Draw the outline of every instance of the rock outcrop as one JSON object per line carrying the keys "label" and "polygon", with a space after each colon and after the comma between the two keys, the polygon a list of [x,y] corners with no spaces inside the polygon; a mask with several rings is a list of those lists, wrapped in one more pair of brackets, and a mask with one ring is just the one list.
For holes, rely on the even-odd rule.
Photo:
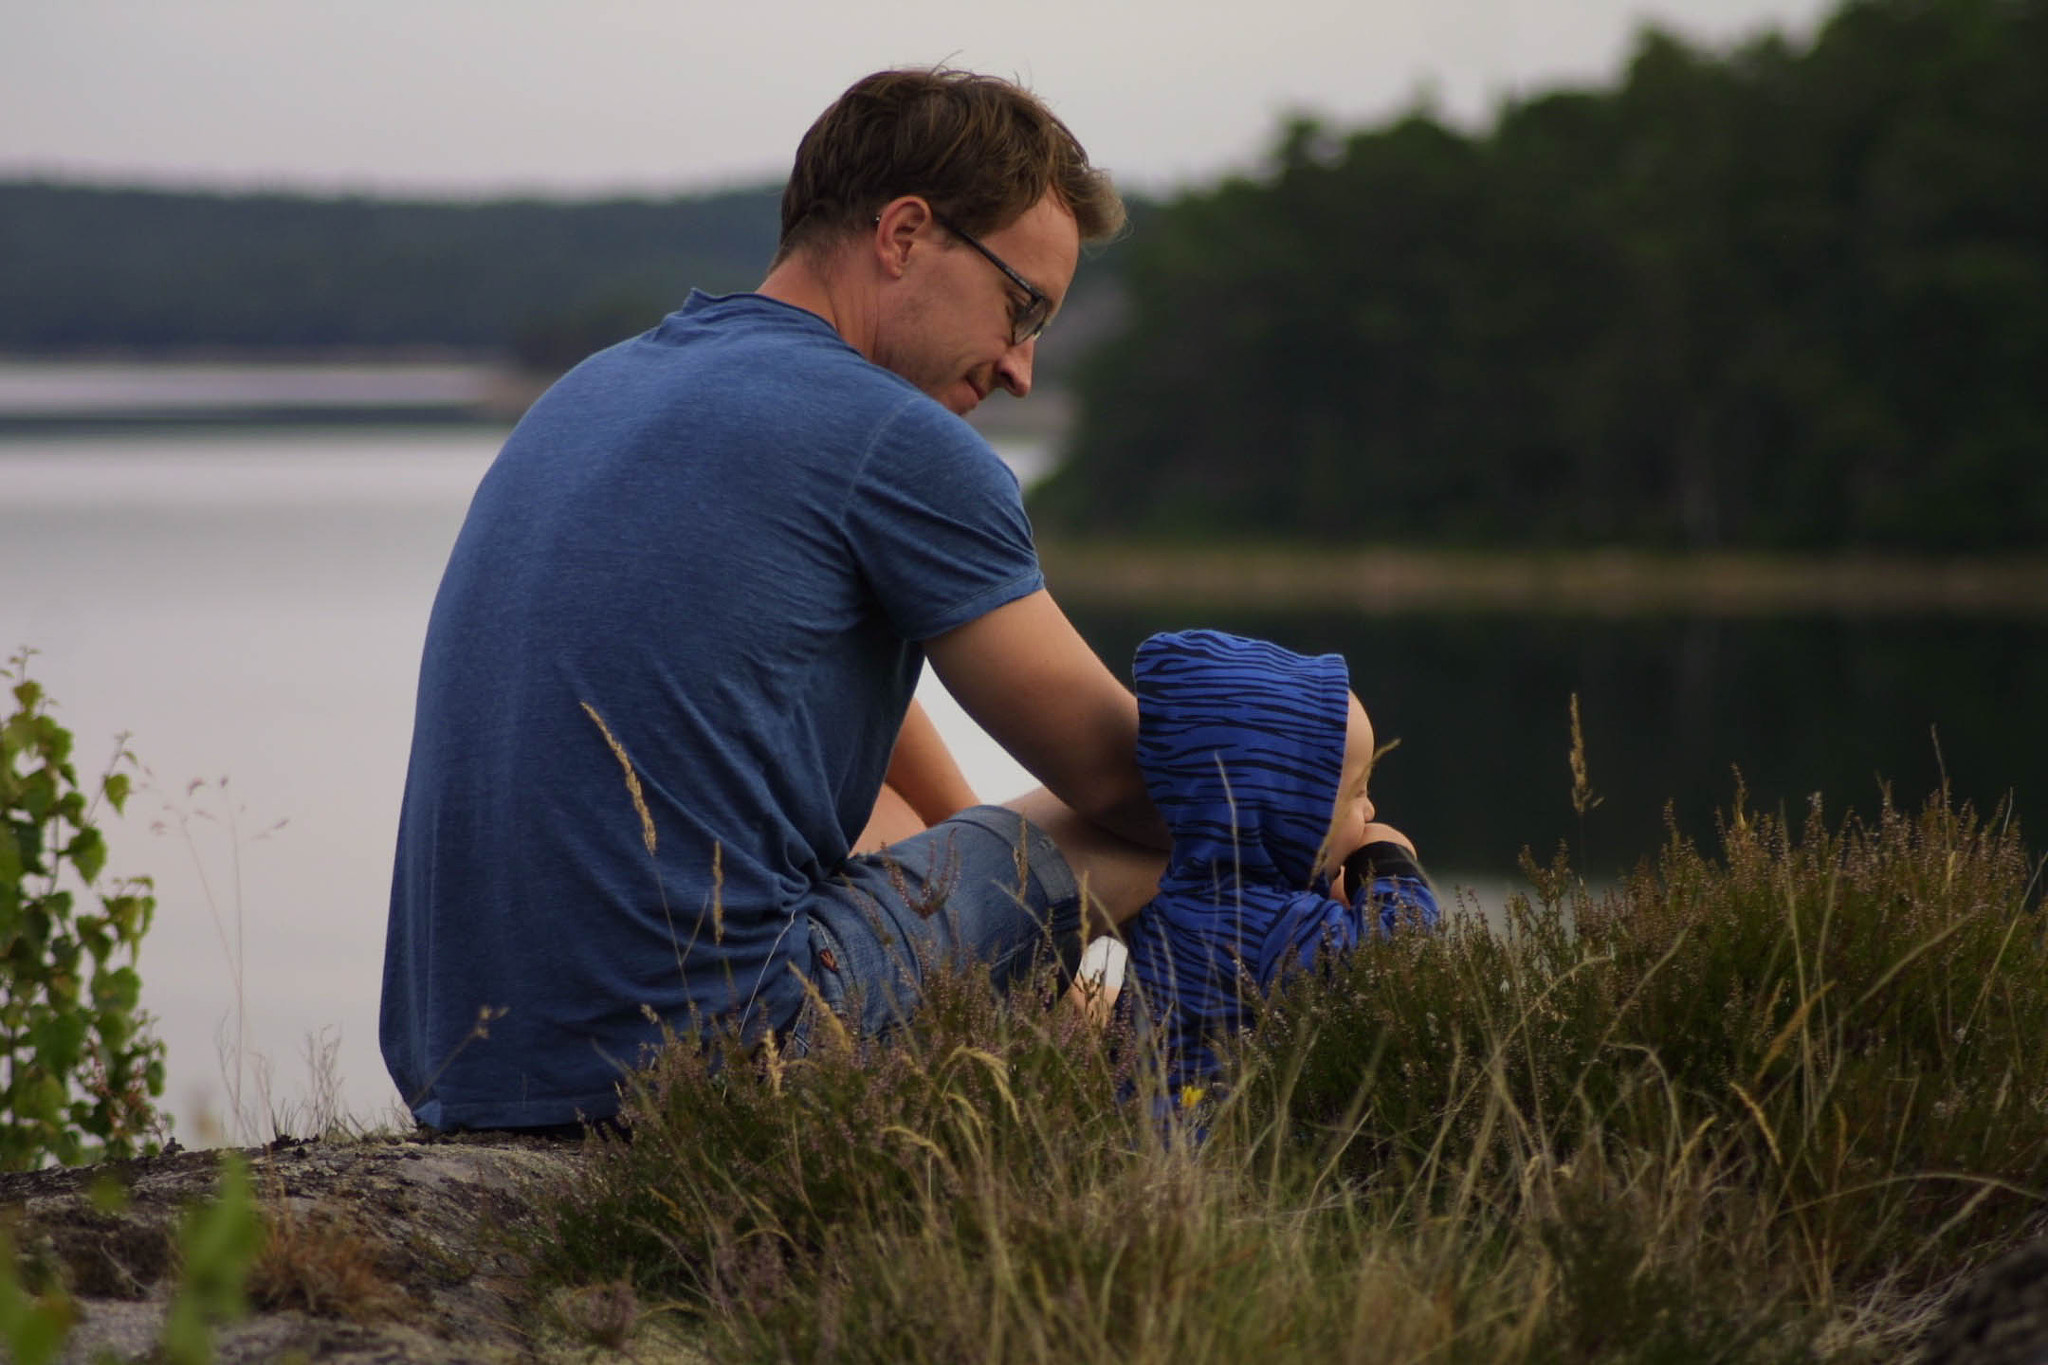
{"label": "rock outcrop", "polygon": [[[369,1139],[340,1142],[279,1141],[244,1153],[266,1234],[250,1282],[251,1316],[218,1332],[216,1351],[220,1361],[494,1362],[568,1355],[589,1360],[592,1347],[635,1339],[634,1357],[645,1360],[629,1290],[609,1304],[587,1295],[548,1306],[532,1302],[523,1277],[522,1234],[532,1234],[536,1189],[571,1176],[582,1158],[581,1143],[501,1136]],[[184,1209],[217,1193],[220,1153],[187,1152],[135,1161],[0,1176],[0,1216],[10,1227],[24,1281],[33,1289],[60,1286],[77,1311],[63,1361],[140,1360],[152,1355],[181,1273],[178,1238]]]}
{"label": "rock outcrop", "polygon": [[2048,1365],[2048,1238],[2022,1246],[1993,1263],[1967,1282],[1948,1304],[1923,1347],[1919,1365]]}

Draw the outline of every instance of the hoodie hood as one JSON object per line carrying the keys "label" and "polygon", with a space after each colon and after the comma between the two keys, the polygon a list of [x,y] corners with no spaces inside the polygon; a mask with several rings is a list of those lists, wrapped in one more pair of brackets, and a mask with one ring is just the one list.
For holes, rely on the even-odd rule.
{"label": "hoodie hood", "polygon": [[1252,882],[1306,889],[1335,810],[1342,769],[1348,710],[1348,669],[1340,655],[1303,656],[1266,642],[1215,631],[1199,630],[1155,635],[1138,647],[1133,678],[1140,709],[1139,761],[1149,792],[1175,838],[1163,889]]}

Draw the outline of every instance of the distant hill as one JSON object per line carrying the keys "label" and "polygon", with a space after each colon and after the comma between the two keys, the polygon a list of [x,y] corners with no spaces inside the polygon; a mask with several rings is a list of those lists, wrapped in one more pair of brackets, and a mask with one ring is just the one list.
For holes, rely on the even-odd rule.
{"label": "distant hill", "polygon": [[543,367],[579,356],[589,338],[613,339],[652,324],[696,286],[722,291],[758,284],[777,240],[779,187],[762,187],[670,200],[427,202],[266,194],[217,194],[0,182],[0,351],[36,353],[443,349],[503,353],[516,350]]}
{"label": "distant hill", "polygon": [[[764,274],[779,235],[779,185],[663,200],[441,202],[92,187],[39,182],[0,182],[0,354],[452,351],[510,357],[535,371],[561,370],[598,347],[646,328],[678,305],[693,286],[717,292],[752,288]],[[1090,339],[1118,318],[1108,261],[1092,250],[1058,326],[1064,345],[1046,351],[1047,375],[1054,383]]]}

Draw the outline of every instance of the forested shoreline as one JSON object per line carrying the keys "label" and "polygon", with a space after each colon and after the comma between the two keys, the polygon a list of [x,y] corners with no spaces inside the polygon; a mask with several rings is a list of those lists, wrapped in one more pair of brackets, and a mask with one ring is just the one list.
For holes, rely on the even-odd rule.
{"label": "forested shoreline", "polygon": [[[721,292],[754,288],[765,274],[779,234],[780,186],[759,186],[670,199],[421,201],[276,193],[244,194],[0,181],[0,353],[43,358],[89,356],[174,359],[203,355],[319,357],[453,353],[505,362],[536,373],[558,373],[596,349],[643,330],[680,305],[692,288]],[[1057,378],[1114,318],[1113,264],[1097,251],[1078,280],[1060,322],[1065,345],[1047,357]]]}
{"label": "forested shoreline", "polygon": [[2044,0],[1860,0],[1841,9],[1807,47],[1771,35],[1722,55],[1650,31],[1615,88],[1549,93],[1506,108],[1491,129],[1467,135],[1424,113],[1353,133],[1297,121],[1280,140],[1267,173],[1183,197],[1163,210],[1122,261],[1129,309],[1123,334],[1082,369],[1073,457],[1033,506],[1041,523],[1068,533],[1194,540],[1220,536],[1380,543],[2022,549],[2048,541],[2048,23]]}
{"label": "forested shoreline", "polygon": [[163,356],[209,351],[317,353],[441,349],[509,357],[538,368],[564,368],[590,350],[651,325],[696,286],[712,290],[749,289],[760,280],[776,239],[780,187],[758,187],[670,200],[434,202],[283,194],[236,194],[19,182],[0,184],[0,352],[41,355],[119,352]]}

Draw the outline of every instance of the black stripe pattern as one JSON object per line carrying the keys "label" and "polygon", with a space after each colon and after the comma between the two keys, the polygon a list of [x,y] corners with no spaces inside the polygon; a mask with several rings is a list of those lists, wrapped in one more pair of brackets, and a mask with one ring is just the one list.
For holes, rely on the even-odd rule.
{"label": "black stripe pattern", "polygon": [[1210,1076],[1217,1066],[1210,1041],[1244,1027],[1248,994],[1265,990],[1289,967],[1312,964],[1321,953],[1347,950],[1376,927],[1389,932],[1403,916],[1434,924],[1435,897],[1413,864],[1363,881],[1353,906],[1333,899],[1313,867],[1334,816],[1346,740],[1348,670],[1340,655],[1301,656],[1271,643],[1214,631],[1200,630],[1152,636],[1137,651],[1133,675],[1140,706],[1139,764],[1175,842],[1160,892],[1125,929],[1139,1010],[1163,1031],[1177,1085]]}

